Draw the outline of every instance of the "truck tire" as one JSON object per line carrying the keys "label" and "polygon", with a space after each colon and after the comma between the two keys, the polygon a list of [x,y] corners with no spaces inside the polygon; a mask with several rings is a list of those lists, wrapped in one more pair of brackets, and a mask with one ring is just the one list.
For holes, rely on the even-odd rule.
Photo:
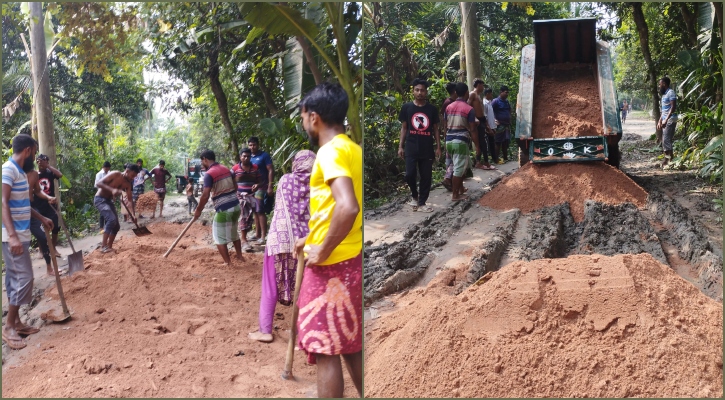
{"label": "truck tire", "polygon": [[608,146],[608,158],[607,163],[612,166],[618,169],[620,168],[621,154],[620,152],[618,143],[616,143],[616,144]]}

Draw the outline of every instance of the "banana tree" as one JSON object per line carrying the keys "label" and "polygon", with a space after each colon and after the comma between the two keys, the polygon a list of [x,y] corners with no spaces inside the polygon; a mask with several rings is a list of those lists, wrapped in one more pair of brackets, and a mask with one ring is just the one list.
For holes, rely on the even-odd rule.
{"label": "banana tree", "polygon": [[[345,9],[346,3],[323,3],[324,15],[334,40],[330,40],[326,37],[320,37],[320,30],[314,21],[304,17],[300,11],[285,5],[265,3],[240,3],[240,9],[243,17],[253,27],[242,47],[264,34],[275,35],[284,35],[290,38],[302,37],[311,45],[326,67],[330,70],[349,96],[349,106],[347,117],[352,139],[359,144],[362,140],[361,98],[362,92],[361,68],[356,66],[349,60],[350,50],[355,43],[362,26],[355,3],[348,3],[347,13]],[[302,83],[299,79],[294,82],[285,80],[285,85],[296,85],[291,88],[285,88],[286,93],[295,92],[296,86],[302,91]],[[316,4],[310,3],[306,7],[321,7]],[[330,42],[334,42],[331,47]]]}

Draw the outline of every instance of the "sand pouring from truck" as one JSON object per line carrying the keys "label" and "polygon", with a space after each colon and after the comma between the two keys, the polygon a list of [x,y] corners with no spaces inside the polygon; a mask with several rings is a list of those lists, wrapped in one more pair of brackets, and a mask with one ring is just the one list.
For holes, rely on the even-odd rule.
{"label": "sand pouring from truck", "polygon": [[[519,162],[522,167],[527,162],[542,163],[604,161],[618,168],[620,159],[619,145],[622,135],[621,123],[617,108],[617,99],[614,85],[609,43],[596,40],[596,18],[580,19],[542,20],[533,22],[535,44],[526,45],[522,51],[519,89],[516,108],[516,125],[515,136],[519,149]],[[583,98],[592,100],[598,93],[599,101],[594,104],[601,106],[599,121],[589,121],[597,126],[596,135],[590,133],[580,133],[570,136],[555,134],[535,122],[542,120],[535,115],[537,105],[560,93],[535,93],[535,81],[544,79],[556,81],[563,90],[568,84],[583,80],[594,80],[599,92],[576,93]]]}

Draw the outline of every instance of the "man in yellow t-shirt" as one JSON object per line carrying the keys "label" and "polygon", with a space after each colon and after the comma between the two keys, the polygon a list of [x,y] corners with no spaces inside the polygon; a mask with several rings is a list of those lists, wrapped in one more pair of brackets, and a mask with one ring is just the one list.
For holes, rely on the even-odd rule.
{"label": "man in yellow t-shirt", "polygon": [[306,256],[305,269],[299,296],[298,345],[307,352],[309,364],[317,364],[317,380],[318,398],[342,397],[344,386],[340,355],[345,362],[358,392],[362,396],[362,324],[363,320],[362,297],[362,149],[345,134],[344,123],[349,103],[347,94],[339,84],[323,83],[311,90],[300,103],[303,126],[311,143],[320,146],[310,177],[310,233],[296,243],[297,250],[304,249]]}

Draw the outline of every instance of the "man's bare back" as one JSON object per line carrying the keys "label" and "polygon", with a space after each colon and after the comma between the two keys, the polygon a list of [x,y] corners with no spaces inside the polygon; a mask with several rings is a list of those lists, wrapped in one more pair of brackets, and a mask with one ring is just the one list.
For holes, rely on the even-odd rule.
{"label": "man's bare back", "polygon": [[101,197],[108,199],[121,194],[121,192],[126,191],[129,198],[131,198],[132,178],[129,181],[120,171],[110,171],[106,177],[99,182],[99,188],[95,195]]}
{"label": "man's bare back", "polygon": [[478,93],[475,90],[470,92],[469,97],[468,104],[474,108],[475,112],[476,118],[482,121],[484,117],[483,103]]}

